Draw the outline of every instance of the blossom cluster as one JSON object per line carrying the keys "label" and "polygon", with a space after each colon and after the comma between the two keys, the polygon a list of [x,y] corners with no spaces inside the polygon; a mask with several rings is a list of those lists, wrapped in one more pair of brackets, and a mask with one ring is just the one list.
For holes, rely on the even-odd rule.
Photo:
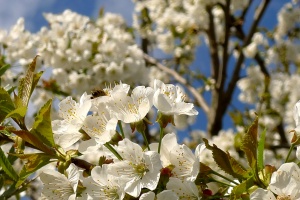
{"label": "blossom cluster", "polygon": [[[121,80],[131,84],[145,84],[149,83],[149,76],[151,70],[146,68],[145,62],[143,58],[143,53],[136,44],[132,34],[127,30],[127,26],[124,19],[119,15],[110,13],[106,13],[95,20],[66,9],[62,14],[57,14],[45,13],[44,16],[50,27],[42,27],[38,33],[31,33],[24,28],[24,18],[19,19],[17,23],[9,31],[3,30],[0,31],[0,40],[1,50],[6,57],[6,62],[12,64],[20,64],[24,67],[31,62],[32,58],[36,55],[40,55],[44,69],[52,68],[50,80],[55,80],[63,92],[77,96],[90,88],[90,81],[95,85],[100,85],[104,86],[104,82],[112,82]],[[9,84],[20,70],[9,70],[13,76],[4,79],[4,83]]]}
{"label": "blossom cluster", "polygon": [[[146,116],[153,104],[158,109],[158,121],[164,118],[169,119],[177,115],[196,115],[197,111],[193,108],[193,104],[183,102],[184,96],[182,88],[156,80],[153,88],[141,86],[136,87],[129,93],[130,89],[129,85],[121,83],[113,87],[95,91],[91,95],[83,94],[79,103],[68,97],[60,103],[60,116],[63,120],[56,120],[52,121],[55,143],[62,147],[62,153],[77,149],[86,160],[95,164],[89,175],[82,169],[71,163],[63,174],[51,169],[44,170],[40,175],[40,179],[43,183],[42,198],[81,199],[122,199],[126,198],[153,199],[199,199],[208,197],[219,192],[222,187],[215,182],[206,183],[204,187],[199,187],[196,183],[200,171],[200,163],[205,163],[212,168],[217,168],[216,160],[212,161],[213,156],[207,150],[208,146],[201,143],[197,145],[194,152],[184,144],[178,144],[176,134],[172,133],[164,134],[159,143],[146,144],[146,148],[132,141],[120,133],[121,129],[116,129],[119,120],[131,126],[132,130],[136,129],[143,134],[143,130],[140,123],[147,121]],[[276,159],[271,160],[266,157],[273,157],[265,150],[265,161],[266,165],[262,177],[265,187],[256,187],[250,194],[250,199],[274,199],[283,198],[298,199],[300,194],[298,189],[300,169],[297,164],[290,162],[279,163],[277,171],[274,166]],[[242,160],[234,149],[234,135],[231,130],[214,137],[210,142],[226,151],[237,160]],[[299,110],[300,100],[294,107],[294,118],[296,125],[293,142],[297,145],[299,144],[299,121],[300,115]],[[111,146],[116,134],[123,137]],[[297,159],[300,159],[300,148],[297,146]],[[230,195],[230,186],[226,192]],[[159,122],[163,127],[165,122]],[[247,165],[243,159],[243,166]],[[84,134],[88,135],[84,140]],[[80,140],[79,145],[75,144]]]}
{"label": "blossom cluster", "polygon": [[[163,127],[170,122],[174,123],[173,119],[174,115],[198,115],[193,104],[184,102],[185,95],[180,87],[154,80],[154,87],[136,86],[129,95],[130,86],[122,83],[118,84],[112,88],[106,88],[95,91],[90,95],[83,94],[78,103],[69,96],[59,103],[59,115],[62,119],[53,121],[52,125],[55,143],[67,151],[75,148],[74,144],[81,140],[77,149],[86,159],[91,155],[95,156],[88,162],[94,162],[100,159],[99,155],[104,156],[109,164],[94,167],[89,178],[85,178],[80,170],[72,163],[66,171],[67,177],[55,171],[45,171],[39,176],[44,184],[43,195],[47,198],[53,197],[74,199],[78,195],[84,198],[109,199],[123,199],[126,194],[136,197],[141,196],[141,198],[150,199],[157,195],[158,199],[170,198],[177,199],[183,196],[200,197],[202,191],[198,191],[194,182],[199,172],[199,163],[200,145],[194,154],[186,145],[178,145],[175,133],[165,134],[160,143],[146,143],[147,149],[143,150],[140,145],[131,141],[121,133],[119,134],[117,128],[118,121],[131,125],[132,130],[136,129],[144,135],[143,128],[145,118],[154,104],[158,111],[158,120]],[[170,178],[165,187],[157,190],[158,185],[163,176]],[[107,143],[113,140],[116,134],[123,137],[116,145],[112,146]],[[88,135],[88,140],[82,141],[83,134]],[[142,189],[147,189],[148,192],[141,195]],[[85,187],[83,191],[78,189],[80,181],[80,188]],[[112,147],[117,154],[110,152]],[[166,123],[163,118],[167,119]]]}
{"label": "blossom cluster", "polygon": [[[271,41],[269,33],[259,32],[255,33],[249,45],[243,49],[243,53],[247,58],[263,57],[261,63],[253,64],[246,69],[246,77],[241,78],[237,85],[241,92],[239,95],[239,100],[247,104],[252,104],[255,108],[250,109],[250,113],[254,111],[260,110],[261,114],[260,123],[269,130],[273,130],[277,133],[270,135],[271,146],[279,143],[278,128],[283,125],[285,134],[293,129],[294,124],[292,111],[293,107],[300,97],[296,88],[300,84],[299,65],[299,18],[299,5],[295,0],[294,2],[286,3],[281,9],[277,15],[278,24],[275,30]],[[261,70],[265,67],[265,73]],[[287,134],[285,138],[291,138]],[[270,74],[265,74],[267,70]]]}
{"label": "blossom cluster", "polygon": [[[251,199],[255,200],[262,199],[268,199],[272,200],[281,199],[288,199],[295,200],[300,198],[300,192],[299,188],[300,180],[300,169],[298,165],[294,162],[286,162],[281,164],[279,168],[273,172],[271,176],[270,181],[265,189],[261,188],[257,188],[251,195]],[[294,130],[294,136],[292,140],[292,148],[297,145],[296,156],[298,162],[300,159],[300,152],[299,139],[300,133],[299,129],[300,109],[299,110],[300,104],[299,100],[294,106],[293,112],[293,116],[296,124],[296,128]]]}
{"label": "blossom cluster", "polygon": [[[167,1],[151,0],[137,1],[135,0],[135,9],[134,22],[133,26],[137,29],[142,37],[147,39],[158,46],[158,48],[164,51],[165,53],[174,55],[174,57],[180,60],[181,64],[189,64],[193,61],[195,49],[200,43],[200,36],[202,35],[206,37],[206,31],[208,30],[209,22],[209,11],[214,17],[215,34],[217,42],[224,42],[224,36],[225,25],[224,20],[224,13],[221,7],[216,5],[219,3],[225,5],[224,0],[207,1],[203,0],[189,1],[180,0],[176,1]],[[249,0],[235,0],[231,2],[230,11],[233,15],[238,11],[244,9],[248,4]],[[145,20],[146,17],[149,20]]]}
{"label": "blossom cluster", "polygon": [[[238,86],[241,91],[239,95],[239,100],[245,103],[250,104],[254,104],[255,108],[250,109],[250,113],[254,113],[254,110],[261,109],[261,113],[262,115],[260,119],[261,124],[269,130],[275,130],[281,124],[285,124],[284,129],[286,134],[287,133],[294,128],[293,112],[293,107],[300,97],[296,85],[300,85],[300,77],[298,73],[291,74],[280,72],[275,72],[270,75],[270,81],[268,85],[268,89],[269,93],[268,101],[261,101],[261,99],[265,98],[266,92],[265,78],[262,72],[260,71],[259,66],[252,66],[247,69],[247,77],[243,78],[238,82]],[[270,144],[275,145],[279,143],[278,139],[277,134],[273,134],[269,136],[269,140],[272,141]],[[287,134],[286,137],[290,139],[290,134]]]}
{"label": "blossom cluster", "polygon": [[[38,175],[43,183],[42,199],[151,199],[196,199],[225,198],[240,194],[247,195],[252,199],[299,199],[299,167],[293,161],[300,160],[299,133],[299,101],[296,105],[293,113],[293,107],[300,97],[297,85],[300,85],[299,69],[300,64],[299,27],[299,2],[287,3],[277,15],[278,25],[272,34],[257,28],[250,39],[244,37],[244,30],[237,30],[245,22],[242,13],[246,14],[250,0],[234,0],[225,2],[224,0],[167,1],[149,0],[135,1],[134,26],[137,32],[130,30],[121,16],[109,13],[102,14],[94,20],[68,10],[60,14],[43,14],[50,26],[41,28],[38,33],[31,33],[25,29],[23,19],[18,20],[17,24],[8,31],[0,31],[0,55],[5,63],[26,66],[35,55],[39,54],[42,61],[37,67],[50,68],[51,76],[49,80],[42,80],[43,87],[64,96],[70,95],[59,103],[58,113],[45,132],[46,136],[37,132],[37,128],[44,128],[50,120],[46,116],[46,106],[34,121],[36,126],[31,129],[21,112],[25,112],[18,99],[25,100],[30,96],[36,107],[41,107],[50,96],[50,92],[44,90],[24,95],[15,93],[14,100],[10,105],[10,87],[1,87],[0,103],[7,105],[8,109],[1,105],[1,117],[0,136],[14,143],[17,150],[26,142],[43,152],[15,155],[20,157],[16,171],[2,167],[5,172],[23,172],[28,166],[37,171],[46,163],[55,161],[56,165]],[[203,85],[199,88],[192,88],[205,98],[204,90],[215,90],[220,82],[212,78],[202,76],[202,72],[188,71],[188,67],[194,59],[195,50],[201,41],[205,41],[208,47],[212,47],[211,42],[216,42],[217,57],[224,62],[223,50],[227,50],[229,60],[232,54],[245,58],[244,64],[248,65],[248,59],[254,59],[258,65],[249,66],[240,75],[245,72],[246,76],[239,79],[237,85],[240,89],[239,98],[243,103],[255,105],[246,114],[237,119],[237,130],[222,130],[209,140],[204,139],[207,133],[197,130],[192,132],[192,138],[182,145],[177,142],[176,130],[193,123],[198,111],[194,108],[194,104],[184,102],[194,100],[186,97],[181,86],[165,84],[157,79],[166,81],[169,77],[160,71],[160,63],[155,67],[149,66],[144,59],[151,63],[136,44],[135,32],[147,40],[153,49],[157,47],[165,53],[170,54],[175,58],[161,62],[167,67],[174,65],[174,81],[178,80],[177,73],[187,80],[186,88],[194,87],[197,78]],[[264,149],[261,141],[260,152],[264,162],[257,165],[246,161],[258,159],[254,143],[241,142],[241,138],[248,134],[244,120],[256,118],[255,113],[259,113],[258,130],[251,139],[255,142],[258,133],[262,134],[262,127],[266,129],[265,147],[275,147],[275,150]],[[23,70],[15,70],[14,65],[3,74],[6,67],[1,68],[1,84],[13,86],[16,78]],[[12,133],[6,132],[6,121],[10,116],[26,134],[16,136]],[[26,163],[20,162],[27,156],[41,156],[41,162],[37,164],[31,160]],[[19,90],[26,89],[32,81],[21,81]],[[213,102],[206,113],[209,118],[214,108]],[[19,177],[8,173],[12,181],[20,181]],[[37,145],[36,140],[46,144],[45,150]],[[156,124],[150,128],[152,116],[156,116]],[[122,80],[113,87],[104,84]],[[82,167],[78,160],[87,162],[88,167]],[[78,95],[93,88],[92,94]],[[0,195],[6,193],[7,186],[1,188]],[[296,146],[296,156],[289,156]],[[227,3],[230,15],[225,16]],[[193,93],[200,106],[202,101]],[[45,155],[48,149],[55,154]],[[228,16],[233,24],[226,24]],[[214,32],[214,39],[210,38],[210,31]],[[209,172],[214,172],[212,176],[205,176]],[[255,186],[247,189],[251,182]],[[141,84],[153,87],[136,86]],[[284,137],[288,138],[282,146]],[[33,138],[26,138],[27,133]],[[166,126],[170,123],[176,126]],[[3,152],[10,152],[9,148]],[[25,140],[20,142],[19,137]]]}

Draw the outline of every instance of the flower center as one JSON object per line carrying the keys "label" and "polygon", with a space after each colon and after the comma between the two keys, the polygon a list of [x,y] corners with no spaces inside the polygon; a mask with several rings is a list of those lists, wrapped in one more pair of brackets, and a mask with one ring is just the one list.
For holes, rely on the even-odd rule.
{"label": "flower center", "polygon": [[104,188],[103,191],[105,195],[105,197],[109,197],[109,199],[119,199],[118,190],[119,189],[115,186],[112,187],[108,186]]}
{"label": "flower center", "polygon": [[139,177],[141,179],[148,171],[149,173],[149,171],[146,165],[144,164],[146,163],[142,163],[138,164],[134,166],[134,170]]}
{"label": "flower center", "polygon": [[285,196],[279,195],[278,195],[276,199],[279,200],[291,200],[291,199],[290,195],[287,196],[283,195]]}

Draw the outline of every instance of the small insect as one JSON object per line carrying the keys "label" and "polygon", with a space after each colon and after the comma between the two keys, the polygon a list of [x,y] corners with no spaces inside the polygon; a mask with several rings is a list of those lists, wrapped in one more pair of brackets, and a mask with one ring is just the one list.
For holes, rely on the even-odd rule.
{"label": "small insect", "polygon": [[94,89],[93,91],[92,89],[92,94],[91,99],[94,99],[101,96],[107,96],[106,92],[104,90],[100,89]]}

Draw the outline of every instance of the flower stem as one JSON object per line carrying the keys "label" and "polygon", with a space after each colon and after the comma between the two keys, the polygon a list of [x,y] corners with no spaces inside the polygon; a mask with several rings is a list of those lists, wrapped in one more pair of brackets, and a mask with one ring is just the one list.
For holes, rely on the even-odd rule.
{"label": "flower stem", "polygon": [[233,187],[233,185],[230,185],[230,184],[219,181],[213,178],[212,177],[213,182],[219,183],[219,184],[231,187]]}
{"label": "flower stem", "polygon": [[120,129],[121,135],[124,140],[125,136],[122,125],[121,121],[119,119],[118,124],[118,125]]}
{"label": "flower stem", "polygon": [[228,178],[220,174],[215,171],[212,171],[212,174],[214,174],[228,181],[237,185],[239,185],[239,183],[235,182],[235,181]]}
{"label": "flower stem", "polygon": [[160,127],[160,136],[158,148],[158,153],[160,153],[161,145],[162,140],[163,136],[163,129],[161,125]]}
{"label": "flower stem", "polygon": [[104,146],[112,152],[119,160],[123,160],[123,159],[120,155],[113,147],[112,145],[111,147],[111,144],[107,142],[107,143],[104,144]]}
{"label": "flower stem", "polygon": [[293,150],[295,146],[293,143],[290,148],[287,156],[285,160],[285,163],[287,163],[290,155]]}
{"label": "flower stem", "polygon": [[141,132],[145,143],[149,151],[150,151],[150,149],[148,141],[144,131]]}

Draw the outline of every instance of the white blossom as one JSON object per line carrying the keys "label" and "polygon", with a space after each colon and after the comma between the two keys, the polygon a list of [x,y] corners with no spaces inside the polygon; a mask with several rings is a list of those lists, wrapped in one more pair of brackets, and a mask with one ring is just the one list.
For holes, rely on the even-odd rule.
{"label": "white blossom", "polygon": [[72,97],[68,97],[60,102],[59,107],[59,116],[64,119],[62,120],[56,120],[52,121],[52,126],[54,134],[54,138],[56,143],[57,144],[64,148],[66,148],[72,145],[78,141],[81,137],[81,133],[79,131],[81,128],[88,113],[91,106],[91,102],[90,101],[87,97],[86,93],[82,95],[79,103],[72,99]]}
{"label": "white blossom", "polygon": [[56,171],[52,170],[47,170],[43,171],[40,175],[40,178],[44,185],[42,193],[46,198],[51,199],[65,199],[72,200],[76,199],[76,192],[78,184],[79,178],[79,172],[77,168],[74,164],[70,164],[70,165],[66,171],[67,175],[67,177],[64,175]]}
{"label": "white blossom", "polygon": [[93,169],[91,173],[91,177],[88,178],[84,180],[84,185],[87,189],[82,193],[94,199],[103,199],[114,200],[118,199],[121,200],[123,199],[125,195],[124,189],[125,181],[121,179],[108,173],[108,168],[111,166],[107,165],[103,165],[102,167],[98,166],[94,168]]}
{"label": "white blossom", "polygon": [[107,172],[121,179],[127,180],[124,191],[134,197],[139,197],[142,188],[147,188],[151,190],[155,189],[158,183],[160,175],[160,170],[162,167],[160,158],[158,153],[153,151],[149,151],[143,152],[142,148],[138,145],[125,138],[124,140],[120,141],[118,145],[117,150],[123,159],[123,160],[114,163],[110,165],[110,167]]}
{"label": "white blossom", "polygon": [[155,91],[153,99],[153,103],[156,108],[162,113],[166,115],[179,115],[183,114],[188,115],[197,115],[198,111],[195,109],[193,104],[191,103],[185,103],[184,101],[186,96],[184,94],[182,90],[179,86],[175,86],[171,84],[165,84],[159,80],[155,80],[154,83],[154,91]]}

